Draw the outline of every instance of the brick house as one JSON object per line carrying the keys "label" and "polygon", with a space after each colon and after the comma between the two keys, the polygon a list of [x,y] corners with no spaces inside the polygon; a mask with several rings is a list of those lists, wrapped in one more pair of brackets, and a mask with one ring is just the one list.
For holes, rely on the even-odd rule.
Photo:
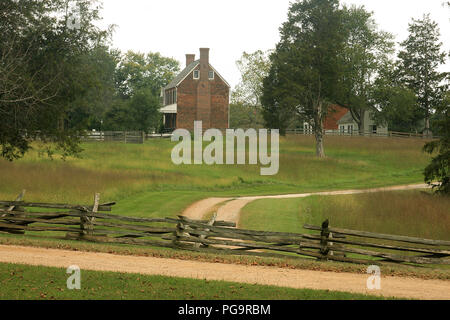
{"label": "brick house", "polygon": [[[359,132],[358,124],[354,120],[350,111],[346,108],[342,107],[338,105],[332,105],[329,110],[323,125],[325,133],[355,134]],[[365,112],[364,126],[365,126],[364,130],[365,134],[381,134],[385,135],[388,134],[388,127],[381,125],[377,125],[373,119],[373,111]],[[312,127],[309,123],[305,122],[304,125],[304,132],[313,133]]]}
{"label": "brick house", "polygon": [[[329,107],[328,113],[325,119],[324,120],[323,127],[325,131],[337,131],[339,128],[339,123],[338,123],[342,117],[346,115],[349,111],[345,108],[338,105],[333,105]],[[313,133],[313,131],[312,127],[309,123],[305,122],[304,125],[304,132]]]}
{"label": "brick house", "polygon": [[166,130],[183,129],[193,130],[194,126],[194,121],[203,121],[203,131],[210,128],[225,129],[229,128],[229,104],[230,86],[227,82],[209,63],[209,48],[200,48],[200,59],[196,60],[194,54],[186,54],[186,66],[161,92],[163,103],[163,107],[159,109],[163,116],[164,126]]}

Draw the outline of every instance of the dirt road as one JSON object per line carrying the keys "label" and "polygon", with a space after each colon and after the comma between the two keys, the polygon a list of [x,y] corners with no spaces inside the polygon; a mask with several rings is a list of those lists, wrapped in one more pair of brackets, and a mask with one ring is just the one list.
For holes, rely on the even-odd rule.
{"label": "dirt road", "polygon": [[201,219],[207,213],[211,211],[214,207],[223,202],[225,203],[217,209],[217,219],[219,220],[236,222],[239,228],[239,218],[241,209],[251,202],[256,200],[267,199],[278,199],[301,198],[317,195],[327,196],[356,194],[377,192],[422,189],[430,188],[425,184],[415,184],[413,185],[408,185],[380,188],[357,190],[349,190],[325,192],[277,195],[230,198],[211,198],[202,200],[193,204],[184,211],[183,215],[193,219]]}
{"label": "dirt road", "polygon": [[153,275],[160,275],[199,279],[231,281],[250,284],[273,285],[282,287],[330,290],[376,295],[417,299],[443,299],[450,300],[450,281],[438,280],[425,280],[412,278],[392,277],[381,277],[381,290],[367,290],[366,282],[369,275],[365,274],[339,273],[257,266],[250,266],[203,262],[148,257],[124,256],[111,254],[13,246],[0,246],[0,262],[47,266],[65,268],[75,264],[83,270],[107,271]]}

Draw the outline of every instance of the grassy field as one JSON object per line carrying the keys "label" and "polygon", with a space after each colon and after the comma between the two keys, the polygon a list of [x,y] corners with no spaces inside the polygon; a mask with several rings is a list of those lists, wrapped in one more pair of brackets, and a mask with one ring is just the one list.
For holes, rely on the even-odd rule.
{"label": "grassy field", "polygon": [[423,191],[398,191],[396,192],[384,192],[365,194],[330,196],[314,196],[306,198],[292,199],[267,199],[255,201],[244,207],[241,213],[240,227],[244,228],[273,231],[305,233],[304,224],[320,225],[328,218],[331,226],[372,232],[394,234],[433,239],[450,240],[450,198],[435,196]]}
{"label": "grassy field", "polygon": [[[92,203],[94,192],[101,192],[101,202],[118,201],[112,213],[134,216],[157,217],[173,216],[180,213],[193,202],[208,197],[216,197],[294,193],[387,186],[423,182],[422,171],[429,161],[430,157],[422,152],[423,140],[346,137],[327,137],[325,144],[328,158],[322,160],[315,158],[314,138],[307,136],[288,136],[280,140],[280,171],[277,176],[260,177],[259,166],[211,166],[203,165],[177,166],[172,163],[170,157],[171,149],[176,144],[166,140],[151,140],[142,145],[128,145],[116,143],[84,143],[81,158],[69,158],[66,162],[38,157],[37,151],[30,152],[24,159],[11,163],[0,159],[0,199],[14,199],[22,189],[28,190],[24,200],[50,202]],[[241,226],[265,230],[301,232],[303,223],[320,224],[325,218],[331,218],[332,225],[381,232],[405,230],[417,236],[417,230],[404,226],[401,230],[389,220],[389,215],[372,216],[373,222],[368,219],[360,219],[361,209],[365,206],[378,206],[383,202],[388,206],[392,199],[386,199],[362,202],[355,197],[346,207],[347,200],[340,198],[340,207],[334,202],[316,201],[317,197],[303,199],[255,201],[244,209]],[[33,236],[1,235],[0,243],[139,255],[143,255],[251,265],[261,265],[341,272],[361,272],[363,266],[335,263],[323,263],[309,259],[276,259],[249,257],[222,256],[156,248],[145,248],[122,245],[108,245],[48,239]],[[131,294],[123,296],[124,291],[117,291],[122,285],[118,278],[110,273],[111,287],[117,288],[87,296],[71,292],[66,296],[44,283],[38,286],[39,290],[15,293],[11,288],[7,296],[14,298],[16,293],[25,298],[39,299],[42,292],[46,298],[87,298],[100,299],[104,297],[116,299],[126,298],[141,299],[184,299],[186,292],[191,292],[196,299],[214,299],[218,292],[223,292],[218,298],[253,299],[307,299],[309,294],[315,298],[341,298],[332,294],[317,292],[289,293],[271,290],[269,295],[245,285],[238,293],[215,288],[206,290],[205,296],[201,295],[205,287],[214,288],[200,281],[190,281],[178,279],[160,278],[161,293],[152,296],[149,292],[140,292],[142,283],[134,285],[140,290],[124,289]],[[438,279],[449,279],[448,271],[395,265],[384,267],[383,274],[410,276]],[[448,217],[439,224],[442,215],[422,221],[419,236],[426,236],[430,225],[428,220],[433,220],[433,233],[448,234]],[[170,296],[165,295],[171,281],[181,281],[180,287],[187,286],[199,289],[180,290]],[[430,212],[440,208],[448,208],[448,203],[436,202]],[[21,274],[39,272],[51,269],[39,268],[32,272],[26,267]],[[9,265],[9,270],[15,274],[24,267]],[[416,220],[411,226],[418,224],[422,217],[419,212],[412,216]],[[10,280],[3,279],[0,294],[7,292],[3,284]],[[394,222],[401,225],[405,218],[399,216]],[[93,279],[92,292],[100,286]],[[353,296],[341,296],[346,299],[361,298]],[[367,228],[362,221],[366,221],[372,228]]]}
{"label": "grassy field", "polygon": [[91,203],[94,192],[101,192],[101,201],[118,201],[113,212],[138,216],[172,216],[179,213],[192,202],[207,197],[291,193],[352,188],[363,188],[423,182],[422,172],[430,157],[421,151],[425,141],[421,140],[349,137],[327,137],[325,143],[328,159],[316,159],[313,136],[288,136],[280,140],[280,170],[277,176],[260,177],[259,166],[242,165],[226,166],[188,165],[177,166],[172,163],[170,158],[171,150],[175,144],[168,140],[151,140],[142,145],[128,145],[117,143],[86,143],[82,145],[84,150],[80,158],[70,158],[65,162],[55,159],[39,158],[37,150],[31,151],[24,159],[11,163],[0,159],[0,199],[14,199],[22,189],[28,190],[25,199],[30,201]]}
{"label": "grassy field", "polygon": [[303,289],[294,289],[269,286],[243,284],[230,282],[198,280],[169,277],[92,271],[81,271],[81,290],[70,290],[65,286],[68,276],[65,269],[0,263],[0,300],[39,300],[68,299],[75,300],[79,299],[114,300],[132,299],[136,300],[147,299],[174,300],[309,300],[356,300],[381,299],[377,297],[364,295],[339,292]]}

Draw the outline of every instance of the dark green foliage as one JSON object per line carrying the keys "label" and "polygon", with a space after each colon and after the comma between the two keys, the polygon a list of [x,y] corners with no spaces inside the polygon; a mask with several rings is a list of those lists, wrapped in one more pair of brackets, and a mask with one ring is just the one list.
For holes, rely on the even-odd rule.
{"label": "dark green foliage", "polygon": [[385,84],[378,83],[378,86],[375,88],[373,98],[381,107],[381,112],[375,114],[375,121],[379,123],[386,123],[388,126],[390,131],[405,132],[418,132],[418,128],[423,124],[423,118],[417,108],[417,99],[414,93],[409,89],[394,82],[390,82]]}
{"label": "dark green foliage", "polygon": [[118,92],[121,97],[130,98],[136,92],[145,89],[149,89],[154,96],[158,96],[162,87],[166,86],[173,78],[179,70],[179,62],[171,58],[164,57],[159,53],[150,53],[146,54],[130,51],[122,56],[116,71],[116,79]]}
{"label": "dark green foliage", "polygon": [[[433,141],[425,145],[424,151],[430,154],[437,153],[430,163],[425,169],[424,173],[425,177],[425,182],[434,186],[437,192],[448,195],[450,194],[450,172],[449,168],[450,164],[450,92],[447,92],[446,98],[444,99],[442,104],[437,111],[437,117],[440,119],[435,122],[436,133],[441,136],[440,140]],[[434,184],[437,179],[438,183]]]}
{"label": "dark green foliage", "polygon": [[[86,129],[146,130],[158,126],[160,121],[158,111],[160,89],[168,83],[179,69],[177,60],[163,57],[158,53],[143,54],[130,52],[124,55],[108,46],[113,27],[103,30],[96,26],[100,16],[101,0],[45,0],[39,1],[17,0],[1,0],[0,6],[0,113],[2,124],[0,128],[0,156],[12,161],[22,157],[30,148],[31,141],[38,140],[44,142],[44,152],[50,155],[59,150],[63,157],[79,153],[79,138]],[[80,26],[73,27],[74,17],[79,17]]]}
{"label": "dark green foliage", "polygon": [[440,35],[438,24],[430,19],[430,15],[424,15],[422,19],[414,19],[409,25],[409,36],[405,41],[401,43],[403,49],[398,55],[400,60],[398,72],[398,79],[413,91],[417,98],[417,108],[425,122],[424,133],[430,134],[430,120],[431,116],[441,103],[448,86],[444,81],[448,73],[438,71],[439,66],[445,64],[447,57],[447,53],[441,51],[442,44],[439,39]]}
{"label": "dark green foliage", "polygon": [[245,129],[250,128],[254,128],[256,129],[264,127],[264,120],[262,114],[262,108],[257,106],[244,105],[240,103],[230,103],[230,128],[241,128]]}
{"label": "dark green foliage", "polygon": [[76,2],[82,17],[80,28],[68,28],[67,21],[72,12],[67,9],[67,1],[58,0],[27,1],[2,0],[0,4],[0,110],[2,125],[0,129],[0,138],[1,156],[9,160],[20,158],[30,147],[30,141],[37,138],[44,142],[54,142],[53,146],[47,145],[45,152],[51,155],[55,149],[61,150],[63,156],[75,154],[80,150],[77,143],[79,134],[77,126],[68,126],[68,115],[73,112],[74,102],[88,92],[88,88],[95,83],[97,74],[91,70],[86,58],[93,49],[103,46],[112,30],[101,30],[95,26],[95,22],[100,19],[98,2],[83,0]]}
{"label": "dark green foliage", "polygon": [[[372,12],[368,12],[364,7],[358,7],[354,6],[348,7],[344,6],[342,10],[343,14],[343,31],[345,35],[345,45],[340,54],[340,63],[343,69],[340,80],[341,87],[339,93],[338,104],[347,107],[350,111],[353,119],[358,125],[360,133],[364,134],[365,122],[364,124],[366,112],[377,115],[376,105],[384,107],[383,103],[375,99],[376,92],[385,89],[389,90],[392,84],[387,87],[378,87],[377,84],[382,80],[383,74],[381,70],[390,68],[390,57],[394,50],[393,36],[386,32],[378,30],[377,24],[375,23]],[[386,91],[384,94],[389,95]]]}
{"label": "dark green foliage", "polygon": [[159,119],[161,115],[158,110],[159,104],[159,98],[152,94],[151,90],[142,90],[135,93],[131,99],[129,105],[130,112],[134,120],[134,125],[131,129],[148,132],[148,130],[152,124],[154,129],[159,122]]}
{"label": "dark green foliage", "polygon": [[161,120],[161,115],[158,110],[159,106],[159,98],[154,96],[150,90],[142,90],[135,93],[131,99],[115,99],[114,103],[110,109],[104,114],[104,121],[101,130],[106,131],[140,131],[149,132],[150,129],[157,129]]}
{"label": "dark green foliage", "polygon": [[313,125],[316,136],[318,157],[324,157],[322,133],[322,123],[329,103],[333,101],[337,93],[340,68],[338,56],[343,47],[342,18],[338,0],[305,0],[292,3],[288,13],[288,19],[281,28],[281,39],[271,57],[272,66],[268,76],[264,81],[262,103],[264,107],[263,115],[267,125],[271,128],[278,128],[283,134],[291,118],[296,114]]}

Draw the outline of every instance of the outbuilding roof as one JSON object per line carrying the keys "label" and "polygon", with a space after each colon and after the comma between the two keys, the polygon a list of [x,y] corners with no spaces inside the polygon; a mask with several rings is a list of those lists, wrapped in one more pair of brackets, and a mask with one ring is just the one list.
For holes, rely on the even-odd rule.
{"label": "outbuilding roof", "polygon": [[338,122],[338,124],[346,124],[353,123],[355,122],[352,116],[350,111],[344,115]]}

